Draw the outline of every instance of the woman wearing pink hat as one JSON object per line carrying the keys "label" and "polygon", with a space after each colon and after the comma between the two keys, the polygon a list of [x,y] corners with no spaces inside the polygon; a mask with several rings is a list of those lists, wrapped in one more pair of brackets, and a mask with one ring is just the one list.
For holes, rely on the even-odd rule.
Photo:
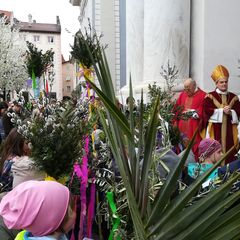
{"label": "woman wearing pink hat", "polygon": [[19,233],[16,239],[19,240],[66,240],[68,239],[66,235],[71,229],[75,221],[74,203],[70,196],[70,193],[67,187],[59,183],[52,181],[27,181],[19,185],[11,191],[5,196],[3,198],[0,204],[0,214],[3,218],[4,222],[9,229],[19,229],[26,230]]}

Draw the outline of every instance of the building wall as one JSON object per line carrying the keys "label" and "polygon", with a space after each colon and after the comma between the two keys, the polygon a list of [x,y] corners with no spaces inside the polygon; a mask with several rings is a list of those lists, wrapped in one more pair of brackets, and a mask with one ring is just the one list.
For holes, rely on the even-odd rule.
{"label": "building wall", "polygon": [[[127,52],[127,78],[131,74],[134,90],[135,97],[140,98],[141,90],[142,88],[146,94],[148,88],[148,84],[152,84],[155,82],[162,87],[164,87],[165,82],[160,73],[162,71],[161,67],[166,68],[168,61],[173,68],[174,64],[179,71],[179,82],[188,77],[189,73],[190,25],[190,1],[188,0],[183,1],[173,0],[154,0],[150,1],[142,0],[133,0],[131,1],[126,1],[126,16],[127,22],[126,26]],[[128,94],[128,83],[122,90],[122,93],[126,98]]]}
{"label": "building wall", "polygon": [[194,10],[193,13],[193,22],[199,23],[194,25],[194,31],[192,36],[193,38],[194,52],[192,60],[192,74],[200,83],[201,87],[206,91],[212,91],[215,87],[214,83],[211,79],[211,72],[216,65],[221,64],[227,67],[230,73],[229,84],[229,89],[240,96],[240,81],[239,77],[240,73],[240,37],[239,26],[240,16],[239,12],[240,6],[240,1],[236,0],[198,0],[196,1],[192,1]]}
{"label": "building wall", "polygon": [[138,84],[142,84],[144,75],[144,0],[133,0],[131,1],[126,1],[126,60],[127,64],[126,69],[126,85],[122,91],[122,95],[128,95],[130,74],[131,75],[131,79],[134,86]]}
{"label": "building wall", "polygon": [[[177,0],[154,0],[150,1],[142,0],[132,0],[130,1],[122,0],[119,10],[120,14],[120,40],[126,42],[125,46],[121,41],[119,45],[127,48],[120,48],[121,63],[126,62],[126,65],[120,64],[120,73],[125,69],[126,85],[121,89],[121,93],[116,91],[117,95],[128,96],[128,90],[129,76],[131,75],[134,88],[134,94],[139,95],[141,89],[147,90],[148,83],[157,82],[160,86],[164,86],[164,82],[160,75],[161,65],[165,66],[168,60],[179,69],[179,90],[181,90],[183,80],[188,77],[192,77],[197,80],[200,87],[207,92],[213,90],[215,86],[210,76],[213,69],[216,65],[221,64],[225,65],[230,71],[229,86],[230,90],[240,95],[240,35],[238,29],[240,17],[239,11],[240,7],[240,0],[196,0],[192,1],[188,0],[181,1]],[[111,19],[112,15],[112,7],[114,0],[110,3],[105,0],[94,0],[87,3],[93,3],[91,14],[98,30],[107,36],[114,36],[109,33],[114,30],[112,24],[107,21],[102,21],[102,18],[107,19]],[[110,70],[114,73],[113,53],[109,53],[108,59],[111,64]],[[125,7],[125,21],[121,18]],[[109,49],[109,51],[116,51],[116,45],[114,49]],[[121,79],[122,84],[125,79]]]}
{"label": "building wall", "polygon": [[[51,92],[56,92],[58,101],[59,100],[61,100],[63,95],[62,92],[62,65],[61,44],[61,36],[60,34],[50,33],[42,33],[26,32],[22,32],[23,35],[25,40],[33,43],[39,50],[42,49],[44,54],[47,50],[52,49],[54,52],[54,73],[55,71],[54,81]],[[48,36],[53,36],[54,38],[54,42],[49,44],[48,40]],[[37,35],[41,38],[39,42],[35,42],[33,37]]]}
{"label": "building wall", "polygon": [[203,0],[195,0],[193,4],[193,0],[191,3],[191,55],[190,74],[197,82],[200,87],[203,88],[204,84],[204,65],[205,61],[204,54],[204,23],[203,19],[204,13],[204,4],[205,4]]}
{"label": "building wall", "polygon": [[63,91],[63,97],[66,96],[71,97],[71,94],[74,88],[75,87],[76,87],[74,83],[75,83],[75,75],[76,77],[75,70],[75,65],[67,61],[62,63],[62,73]]}
{"label": "building wall", "polygon": [[89,17],[91,26],[95,29],[99,37],[102,33],[102,44],[108,46],[105,50],[109,65],[114,87],[117,92],[120,88],[120,37],[119,14],[119,0],[110,1],[108,0],[99,0],[87,1],[85,0],[80,2],[80,15],[79,17],[81,26],[81,30],[84,32],[86,27],[87,30],[89,25],[88,19]]}
{"label": "building wall", "polygon": [[[108,59],[108,62],[112,78],[115,91],[120,91],[120,29],[119,6],[119,0],[110,1],[108,0],[102,0],[95,3],[98,3],[95,10],[96,14],[96,22],[95,20],[96,29],[98,29],[99,34],[103,34],[102,41],[103,44],[108,45],[105,51]],[[99,19],[99,28],[97,28],[97,25]]]}

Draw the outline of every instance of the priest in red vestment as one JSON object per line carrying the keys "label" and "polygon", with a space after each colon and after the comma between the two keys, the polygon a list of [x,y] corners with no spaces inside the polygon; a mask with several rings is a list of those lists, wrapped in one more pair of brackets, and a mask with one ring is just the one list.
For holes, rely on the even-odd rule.
{"label": "priest in red vestment", "polygon": [[206,133],[208,137],[212,138],[220,142],[222,146],[223,153],[227,152],[232,146],[235,146],[235,151],[233,151],[229,158],[226,159],[225,163],[229,163],[235,159],[235,155],[237,151],[239,143],[238,138],[238,132],[237,128],[238,124],[238,120],[240,116],[240,104],[238,96],[233,93],[228,92],[228,85],[229,73],[226,67],[219,65],[213,70],[211,77],[214,81],[216,85],[216,90],[207,94],[204,100],[204,122],[206,123],[207,129]]}
{"label": "priest in red vestment", "polygon": [[[190,141],[195,131],[198,127],[202,119],[203,113],[203,103],[206,93],[200,89],[197,85],[195,80],[194,80],[190,78],[184,81],[184,90],[179,96],[176,102],[176,106],[181,106],[183,109],[183,114],[185,113],[188,118],[184,119],[181,118],[176,120],[177,125],[181,133],[187,136]],[[200,131],[198,132],[196,136],[194,145],[193,146],[192,150],[195,156],[196,161],[198,158],[198,146],[200,142],[202,139],[200,135]]]}

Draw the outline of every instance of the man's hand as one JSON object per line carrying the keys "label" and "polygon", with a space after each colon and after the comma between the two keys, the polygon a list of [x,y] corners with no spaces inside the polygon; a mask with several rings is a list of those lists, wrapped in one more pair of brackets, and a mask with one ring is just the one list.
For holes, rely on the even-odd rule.
{"label": "man's hand", "polygon": [[225,106],[223,109],[223,112],[228,115],[232,114],[231,113],[231,108],[229,106]]}

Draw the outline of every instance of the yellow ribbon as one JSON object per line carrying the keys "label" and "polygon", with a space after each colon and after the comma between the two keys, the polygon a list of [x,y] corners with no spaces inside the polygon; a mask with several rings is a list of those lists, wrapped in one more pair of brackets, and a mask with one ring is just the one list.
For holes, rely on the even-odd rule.
{"label": "yellow ribbon", "polygon": [[65,185],[68,179],[68,177],[66,176],[64,176],[60,178],[57,180],[54,178],[48,175],[46,175],[44,180],[47,181],[55,181],[60,183],[64,185]]}
{"label": "yellow ribbon", "polygon": [[24,234],[28,231],[24,230],[20,232],[19,232],[16,237],[15,240],[24,240]]}

